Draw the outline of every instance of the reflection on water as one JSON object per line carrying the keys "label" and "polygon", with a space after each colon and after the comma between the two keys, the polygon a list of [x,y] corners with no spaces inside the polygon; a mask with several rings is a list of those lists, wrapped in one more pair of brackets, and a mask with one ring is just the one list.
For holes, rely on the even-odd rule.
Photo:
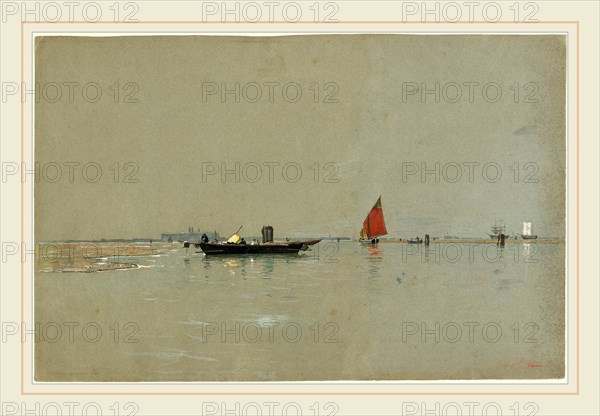
{"label": "reflection on water", "polygon": [[315,259],[311,256],[292,254],[244,255],[233,255],[229,256],[225,255],[207,256],[202,253],[195,253],[196,259],[201,259],[204,270],[208,272],[212,268],[224,268],[231,276],[258,276],[268,278],[281,266],[287,267],[294,264],[305,263]]}
{"label": "reflection on water", "polygon": [[534,257],[538,247],[536,244],[529,243],[525,243],[521,246],[523,246],[523,256],[525,261],[530,260],[528,261],[535,262],[537,261]]}
{"label": "reflection on water", "polygon": [[381,280],[383,277],[382,269],[384,262],[384,255],[385,249],[380,245],[367,244],[363,247],[363,251],[366,262],[368,272],[367,289],[373,291],[382,290]]}
{"label": "reflection on water", "polygon": [[[542,315],[546,322],[561,322],[560,306],[564,300],[561,292],[563,276],[564,246],[529,243],[497,247],[493,244],[471,246],[446,244],[414,247],[399,243],[361,244],[354,242],[322,242],[311,251],[293,255],[211,256],[171,249],[159,257],[139,257],[140,269],[87,274],[63,273],[36,274],[36,295],[58,300],[36,308],[36,320],[44,322],[105,322],[107,327],[117,322],[135,322],[139,327],[138,342],[86,345],[87,353],[72,353],[79,346],[44,343],[35,347],[51,358],[57,369],[42,369],[54,380],[91,380],[270,380],[407,378],[412,364],[417,365],[424,359],[413,346],[402,342],[402,322],[468,322],[481,320],[506,323],[506,334],[514,322],[538,321]],[[454,368],[474,370],[486,365],[472,352],[457,352],[454,345],[437,344],[427,357],[431,361],[453,352],[452,366],[440,361],[440,368],[453,372]],[[514,342],[496,350],[500,354],[536,355],[538,350],[514,351],[515,348],[537,348],[541,346]],[[563,332],[544,332],[544,347],[560,351]],[[494,363],[486,374],[507,378],[512,375],[494,372],[499,366]],[[86,354],[94,354],[96,360],[86,360]],[[95,362],[103,362],[102,366],[90,368]],[[460,373],[468,379],[471,373]],[[337,342],[324,343],[326,338]]]}

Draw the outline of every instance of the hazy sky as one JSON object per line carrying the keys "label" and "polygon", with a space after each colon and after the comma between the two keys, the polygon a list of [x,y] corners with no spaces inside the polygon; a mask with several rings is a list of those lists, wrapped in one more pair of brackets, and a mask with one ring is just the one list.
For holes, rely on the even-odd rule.
{"label": "hazy sky", "polygon": [[[381,194],[389,236],[444,235],[484,236],[496,219],[504,221],[508,232],[520,232],[522,220],[532,220],[535,233],[544,236],[565,236],[565,39],[561,36],[510,36],[327,35],[283,37],[212,37],[190,36],[139,37],[42,37],[36,44],[36,78],[40,99],[36,106],[35,158],[40,164],[40,180],[35,189],[36,240],[157,237],[163,232],[187,231],[189,225],[231,234],[243,223],[245,235],[259,235],[262,225],[274,225],[276,238],[324,235],[358,236],[365,215]],[[57,164],[63,170],[57,179]]]}

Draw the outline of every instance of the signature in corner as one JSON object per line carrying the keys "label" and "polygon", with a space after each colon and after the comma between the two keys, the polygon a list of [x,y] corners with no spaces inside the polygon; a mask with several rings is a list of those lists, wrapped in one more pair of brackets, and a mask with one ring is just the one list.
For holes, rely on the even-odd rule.
{"label": "signature in corner", "polygon": [[[518,361],[514,362],[507,362],[506,365],[507,368],[515,369],[520,367],[524,365],[525,361],[522,357]],[[542,368],[545,366],[544,365],[533,361],[529,361],[527,364],[528,369],[529,368]]]}
{"label": "signature in corner", "polygon": [[544,367],[544,365],[542,364],[537,363],[532,361],[531,360],[528,364],[528,367],[533,368],[537,368]]}

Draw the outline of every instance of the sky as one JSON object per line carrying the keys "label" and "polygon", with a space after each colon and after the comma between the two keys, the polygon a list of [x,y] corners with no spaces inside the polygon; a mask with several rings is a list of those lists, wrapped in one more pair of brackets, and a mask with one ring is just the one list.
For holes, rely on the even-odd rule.
{"label": "sky", "polygon": [[509,233],[520,232],[523,220],[533,221],[534,233],[543,236],[565,237],[565,40],[563,36],[439,35],[325,35],[269,37],[146,36],[126,37],[39,37],[36,44],[36,80],[40,97],[35,108],[35,158],[39,166],[39,180],[35,185],[35,240],[159,237],[162,232],[186,231],[191,226],[230,235],[242,224],[246,235],[259,235],[262,225],[273,225],[276,238],[336,235],[357,238],[364,217],[381,194],[389,236],[406,238],[426,234],[484,237],[496,220],[505,224]]}

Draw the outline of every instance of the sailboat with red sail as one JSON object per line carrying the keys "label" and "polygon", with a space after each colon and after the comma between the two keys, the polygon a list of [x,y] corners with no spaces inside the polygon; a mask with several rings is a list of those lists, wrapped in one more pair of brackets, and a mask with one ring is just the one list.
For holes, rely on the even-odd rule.
{"label": "sailboat with red sail", "polygon": [[368,214],[363,223],[363,226],[360,235],[359,242],[364,243],[376,244],[380,241],[378,237],[387,235],[387,231],[384,218],[381,200],[381,196],[380,196]]}

